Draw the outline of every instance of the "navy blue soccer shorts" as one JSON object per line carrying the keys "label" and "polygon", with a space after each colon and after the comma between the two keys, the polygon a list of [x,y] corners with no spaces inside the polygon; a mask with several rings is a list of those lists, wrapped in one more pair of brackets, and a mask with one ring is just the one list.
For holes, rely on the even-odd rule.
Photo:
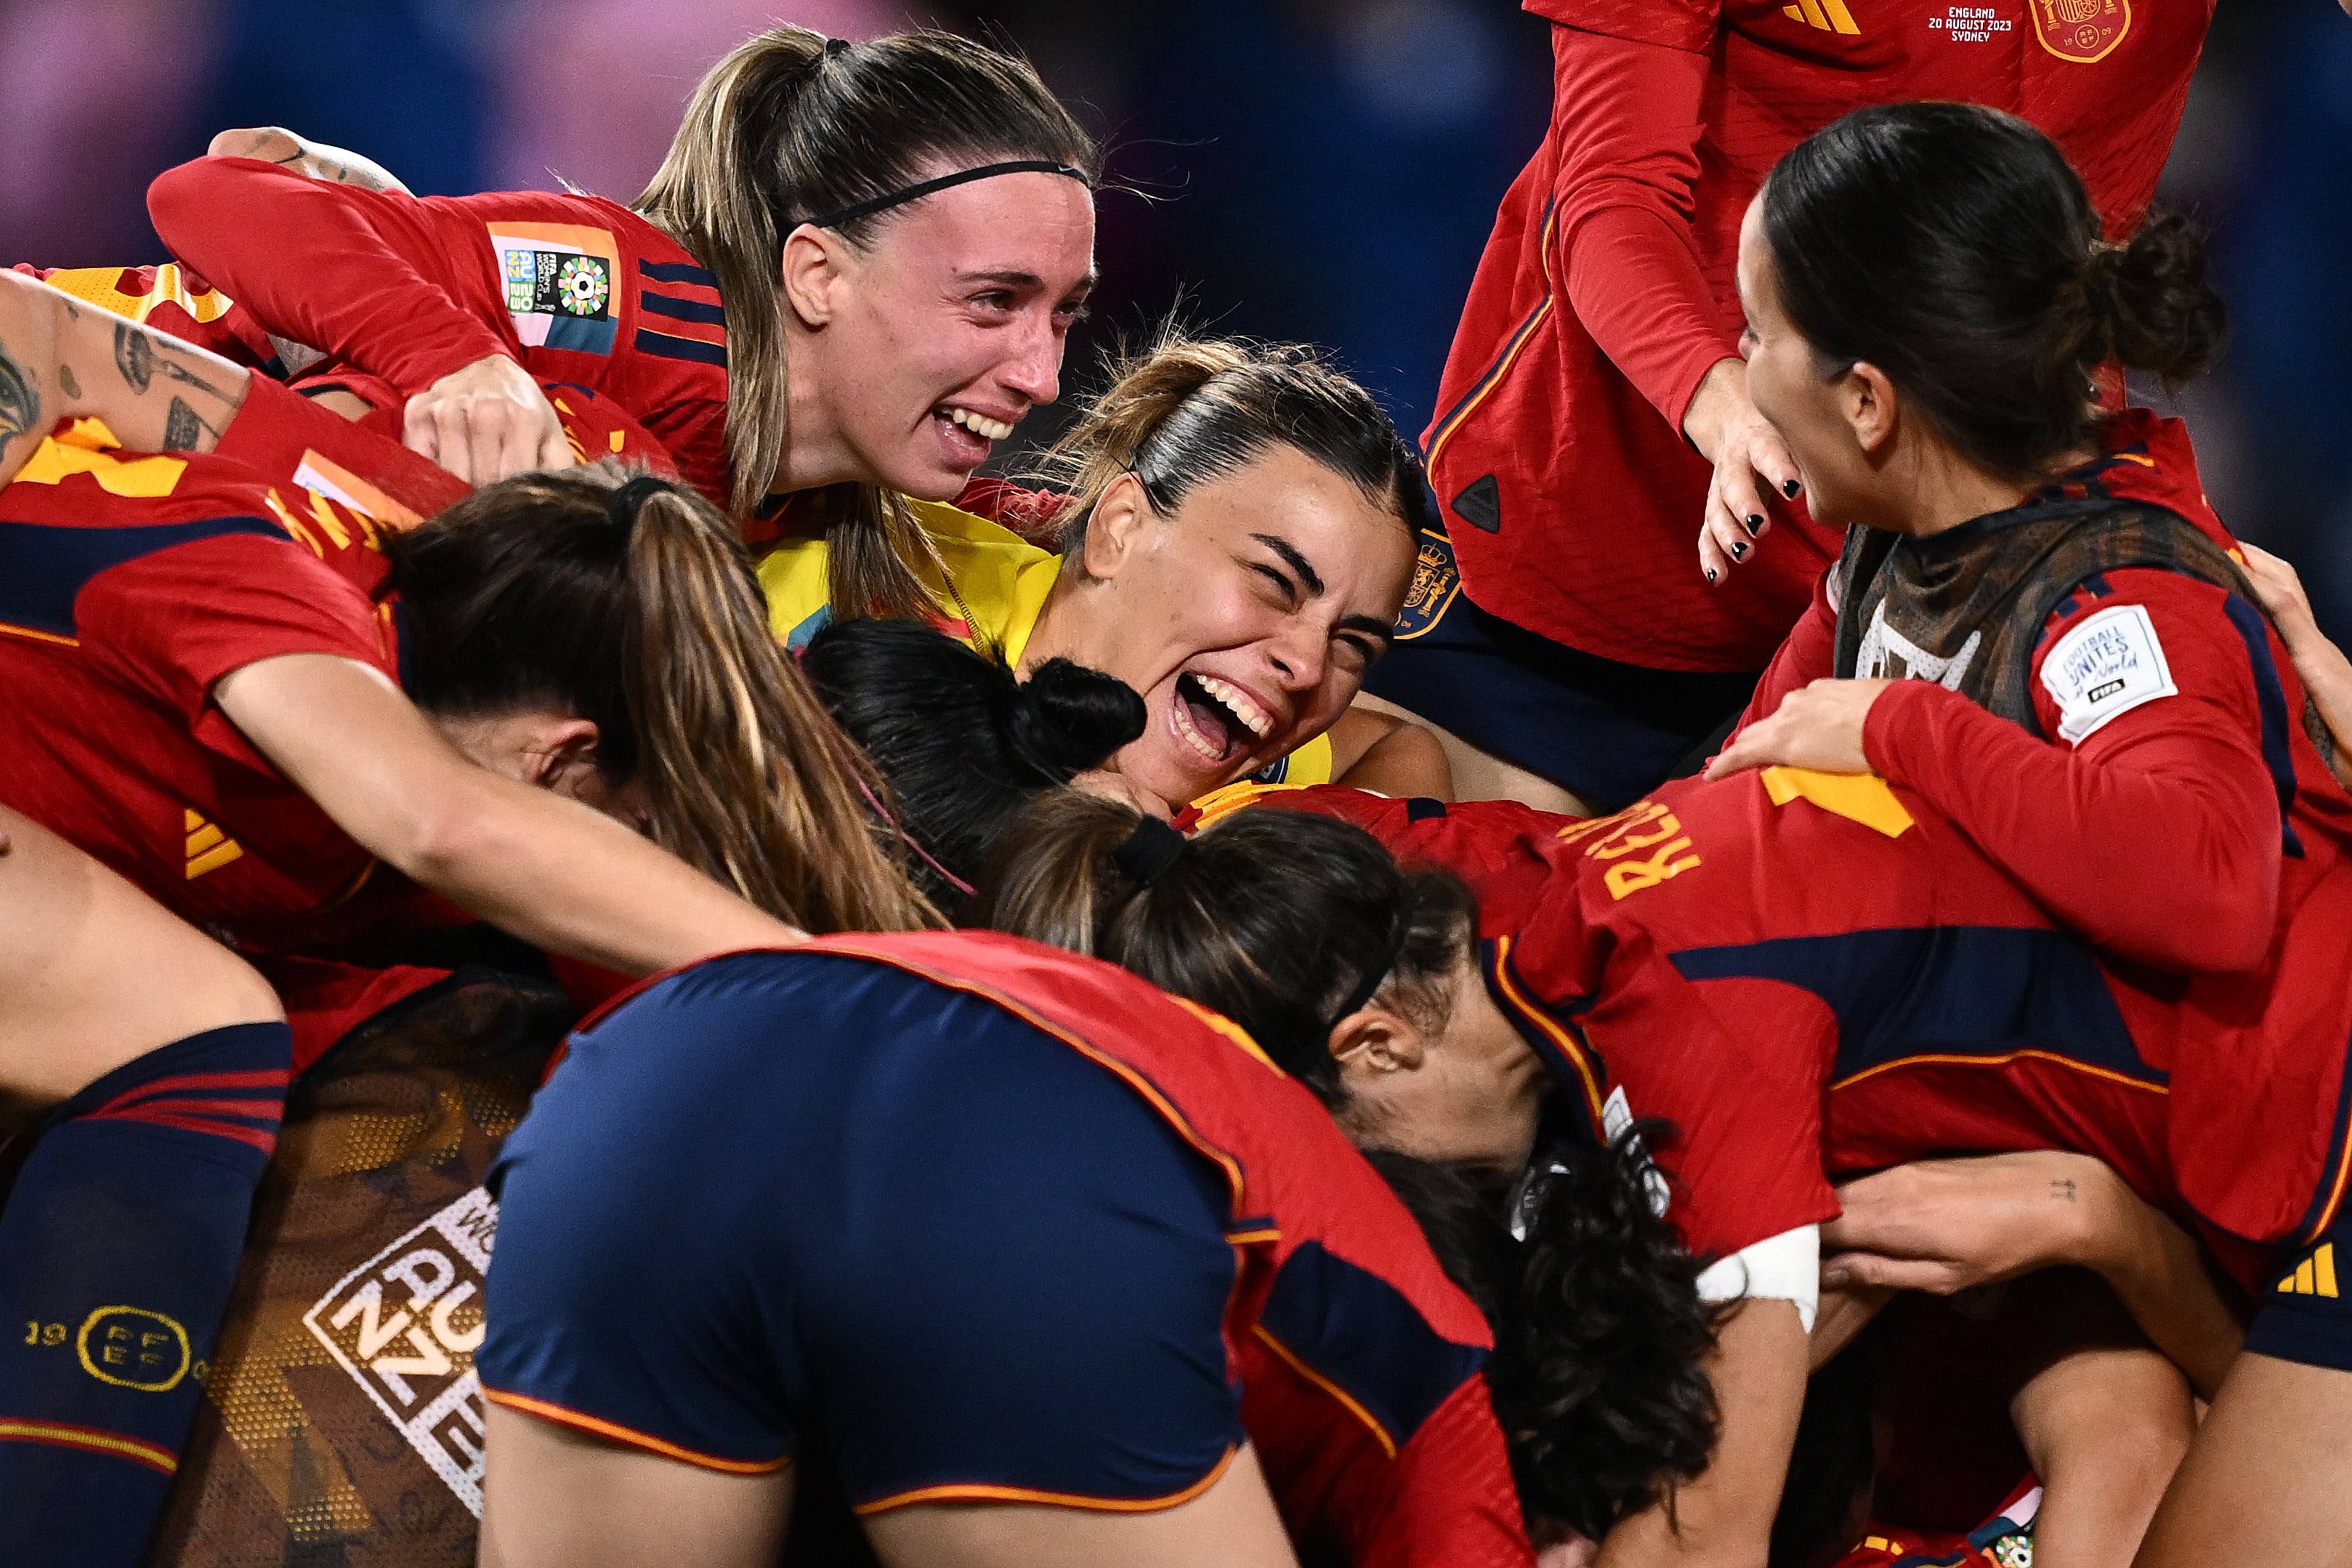
{"label": "navy blue soccer shorts", "polygon": [[1702,758],[1699,750],[1727,729],[1751,697],[1761,672],[1717,674],[1655,669],[1611,660],[1557,643],[1485,611],[1462,591],[1450,542],[1439,531],[1423,530],[1414,585],[1399,620],[1395,644],[1367,675],[1365,690],[1410,710],[1481,749],[1560,785],[1601,813],[1620,809]]}
{"label": "navy blue soccer shorts", "polygon": [[1237,1270],[1224,1176],[1117,1076],[1001,1005],[898,969],[847,955],[779,952],[718,958],[660,982],[582,1033],[505,1150],[491,1180],[502,1205],[478,1368],[491,1399],[672,1458],[728,1472],[772,1471],[814,1444],[862,1513],[923,1500],[998,1500],[1129,1508],[1177,1501],[1210,1482],[1244,1437],[1222,1331]]}

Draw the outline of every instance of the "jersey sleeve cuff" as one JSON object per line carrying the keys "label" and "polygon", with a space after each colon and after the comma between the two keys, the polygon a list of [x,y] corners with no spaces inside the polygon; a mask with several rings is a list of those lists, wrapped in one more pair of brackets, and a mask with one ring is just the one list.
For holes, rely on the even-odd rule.
{"label": "jersey sleeve cuff", "polygon": [[494,1404],[626,1447],[711,1471],[735,1475],[754,1475],[778,1472],[792,1464],[792,1455],[755,1459],[739,1459],[700,1452],[611,1421],[535,1397],[484,1386],[484,1396]]}

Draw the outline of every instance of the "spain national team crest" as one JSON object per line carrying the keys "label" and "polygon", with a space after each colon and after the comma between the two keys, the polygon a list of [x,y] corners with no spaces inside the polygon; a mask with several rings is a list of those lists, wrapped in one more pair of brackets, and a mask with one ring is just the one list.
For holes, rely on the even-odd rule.
{"label": "spain national team crest", "polygon": [[2130,0],[2028,0],[2028,8],[2042,47],[2053,56],[2074,63],[2090,64],[2104,58],[2124,39],[2131,25]]}
{"label": "spain national team crest", "polygon": [[1395,640],[1410,640],[1426,634],[1436,625],[1459,592],[1460,577],[1450,542],[1444,534],[1430,531],[1421,531],[1414,578],[1407,597],[1399,613],[1394,628]]}

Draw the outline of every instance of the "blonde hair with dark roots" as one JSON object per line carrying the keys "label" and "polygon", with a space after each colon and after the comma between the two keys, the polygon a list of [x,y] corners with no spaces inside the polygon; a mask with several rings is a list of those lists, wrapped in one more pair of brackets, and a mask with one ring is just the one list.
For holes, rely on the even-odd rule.
{"label": "blonde hair with dark roots", "polygon": [[830,719],[770,629],[759,585],[734,528],[709,502],[679,487],[651,489],[628,518],[614,516],[613,494],[635,475],[610,459],[580,467],[523,475],[482,489],[411,533],[387,537],[390,580],[411,625],[409,694],[428,712],[469,716],[538,705],[574,713],[598,723],[600,767],[614,784],[639,783],[656,842],[761,908],[810,931],[916,930],[944,923],[907,877],[902,846],[876,821],[885,789],[866,758]]}
{"label": "blonde hair with dark roots", "polygon": [[1132,470],[1156,510],[1166,516],[1197,486],[1239,468],[1276,447],[1291,447],[1357,486],[1368,500],[1413,530],[1433,525],[1417,458],[1369,393],[1311,346],[1192,338],[1171,323],[1144,349],[1124,354],[1112,364],[1110,384],[1088,405],[1064,436],[1034,461],[1032,479],[1066,492],[1064,547],[1078,543],[1096,502],[1117,478]]}
{"label": "blonde hair with dark roots", "polygon": [[[1099,149],[1024,60],[956,35],[925,29],[832,48],[820,32],[785,25],[752,37],[719,61],[698,84],[667,156],[635,206],[714,273],[727,316],[730,390],[726,436],[733,470],[731,508],[741,515],[756,510],[782,459],[787,438],[786,337],[779,279],[782,242],[802,222],[914,184],[938,164],[1039,157],[1097,174]],[[919,617],[938,607],[911,563],[936,555],[905,497],[871,484],[829,486],[817,501],[830,552],[829,596],[835,617]],[[885,211],[842,223],[836,231],[863,249],[895,213]]]}

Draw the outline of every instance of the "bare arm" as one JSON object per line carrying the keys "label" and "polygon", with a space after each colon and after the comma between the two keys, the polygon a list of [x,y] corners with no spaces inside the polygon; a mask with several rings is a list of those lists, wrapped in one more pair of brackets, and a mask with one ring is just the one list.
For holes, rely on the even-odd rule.
{"label": "bare arm", "polygon": [[2163,1494],[2195,1434],[2195,1411],[2187,1381],[2170,1361],[2148,1345],[2112,1295],[2089,1276],[2069,1268],[2020,1284],[2042,1287],[2009,1302],[2007,1315],[2021,1315],[2063,1342],[2046,1352],[2010,1401],[2011,1417],[2045,1494],[2034,1523],[2034,1560],[2040,1568],[2128,1568]]}
{"label": "bare arm", "polygon": [[1619,1523],[1602,1542],[1599,1568],[1759,1568],[1767,1562],[1770,1531],[1803,1399],[1808,1367],[1806,1336],[1793,1302],[1759,1299],[1740,1305],[1723,1321],[1710,1369],[1721,1425],[1717,1447],[1706,1472],[1667,1500]]}
{"label": "bare arm", "polygon": [[68,418],[100,418],[126,448],[146,452],[212,450],[245,398],[248,373],[225,359],[123,320],[22,274],[0,271],[0,483],[13,478],[50,430]]}
{"label": "bare arm", "polygon": [[717,952],[794,942],[802,936],[614,821],[581,804],[501,776],[467,761],[381,673],[335,655],[295,653],[244,666],[215,684],[213,700],[244,735],[361,845],[399,871],[510,933],[542,948],[631,973],[650,973]]}
{"label": "bare arm", "polygon": [[1344,711],[1328,733],[1332,748],[1332,782],[1398,798],[1421,796],[1450,801],[1455,798],[1450,767],[1442,743],[1429,730],[1392,714],[1354,706]]}
{"label": "bare arm", "polygon": [[2241,542],[2246,574],[2273,622],[2296,669],[2322,718],[2338,742],[2329,764],[2340,781],[2352,785],[2352,660],[2319,629],[2297,573],[2285,560],[2252,544]]}
{"label": "bare arm", "polygon": [[395,191],[407,195],[409,189],[386,169],[355,152],[308,140],[280,126],[231,129],[216,135],[208,145],[207,155],[248,158],[278,163],[309,178],[333,184],[349,184],[373,191]]}
{"label": "bare arm", "polygon": [[2218,1289],[2193,1238],[2136,1196],[2105,1163],[2087,1156],[2052,1151],[1916,1163],[1864,1177],[1840,1189],[1844,1214],[1823,1229],[1824,1250],[1839,1249],[1824,1265],[1825,1286],[1869,1285],[1945,1294],[2060,1264],[2090,1268],[2105,1279],[2151,1342],[2182,1369],[2201,1395],[2210,1398],[2237,1352],[2244,1333]]}

